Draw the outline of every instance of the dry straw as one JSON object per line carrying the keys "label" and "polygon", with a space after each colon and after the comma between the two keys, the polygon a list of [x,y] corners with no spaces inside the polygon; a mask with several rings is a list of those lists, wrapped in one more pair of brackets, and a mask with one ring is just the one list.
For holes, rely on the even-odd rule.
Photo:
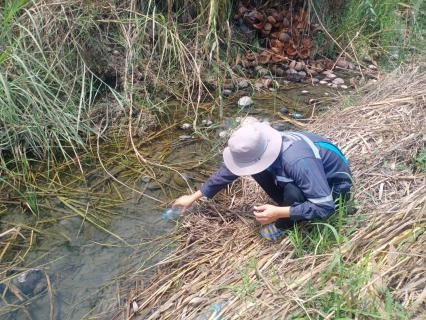
{"label": "dry straw", "polygon": [[[318,244],[314,250],[298,256],[290,239],[285,237],[280,243],[270,243],[260,238],[258,225],[251,217],[251,208],[255,203],[269,201],[251,179],[245,178],[233,184],[219,199],[226,207],[208,203],[176,229],[179,244],[173,253],[157,265],[157,271],[149,279],[137,280],[137,290],[127,303],[126,318],[147,319],[212,319],[224,315],[226,319],[289,319],[293,317],[334,319],[343,309],[346,316],[367,319],[369,310],[374,310],[384,318],[395,318],[397,313],[409,315],[413,318],[424,316],[423,303],[426,297],[425,258],[426,237],[423,233],[426,208],[426,173],[413,173],[405,167],[424,145],[426,134],[425,118],[426,76],[415,69],[396,71],[380,82],[363,88],[367,93],[350,107],[336,106],[310,126],[310,131],[326,136],[337,144],[349,159],[356,185],[354,200],[356,211],[351,217],[352,221],[360,221],[356,226],[344,224],[341,232],[348,235],[346,241],[336,241],[333,248],[317,255]],[[341,298],[339,306],[326,309],[327,297]],[[401,309],[388,306],[391,300]]]}

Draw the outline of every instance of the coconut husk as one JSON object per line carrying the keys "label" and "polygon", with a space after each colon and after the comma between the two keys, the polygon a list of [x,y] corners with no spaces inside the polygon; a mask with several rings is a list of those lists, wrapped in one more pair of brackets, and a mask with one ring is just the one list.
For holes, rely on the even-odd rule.
{"label": "coconut husk", "polygon": [[[399,69],[381,81],[361,89],[364,93],[356,103],[349,107],[335,106],[308,126],[307,130],[325,136],[338,145],[349,161],[355,183],[353,221],[360,221],[357,225],[344,225],[343,230],[353,229],[346,239],[320,255],[315,252],[307,252],[297,259],[295,249],[288,237],[275,244],[262,239],[259,233],[259,226],[252,217],[252,206],[259,203],[273,203],[250,177],[242,178],[231,184],[227,190],[217,195],[216,201],[203,203],[197,213],[187,218],[169,238],[176,237],[177,248],[158,264],[158,269],[140,292],[129,298],[128,304],[136,300],[138,308],[129,313],[129,318],[160,319],[195,319],[211,316],[215,305],[219,310],[216,316],[228,319],[269,319],[297,317],[316,319],[320,318],[335,319],[334,311],[322,308],[321,297],[336,294],[344,298],[339,306],[343,310],[350,310],[351,318],[369,319],[356,311],[371,307],[373,300],[381,318],[394,318],[394,314],[385,307],[391,299],[400,303],[398,311],[413,315],[424,313],[425,288],[424,265],[426,242],[424,222],[426,218],[426,173],[413,171],[409,164],[426,142],[425,110],[426,75],[415,68],[407,70]],[[339,274],[331,271],[339,264],[350,266],[358,282],[346,285],[338,282]],[[360,271],[365,278],[359,277]],[[317,301],[316,308],[311,307]]]}
{"label": "coconut husk", "polygon": [[285,52],[288,54],[286,55],[292,56],[297,55],[298,51],[294,46],[295,45],[291,45],[285,49]]}
{"label": "coconut husk", "polygon": [[306,48],[303,48],[299,49],[298,53],[298,57],[301,59],[307,59],[309,57],[310,53],[310,49]]}
{"label": "coconut husk", "polygon": [[268,63],[270,59],[272,54],[271,53],[266,51],[262,51],[259,55],[257,59],[259,63],[263,64],[267,64]]}

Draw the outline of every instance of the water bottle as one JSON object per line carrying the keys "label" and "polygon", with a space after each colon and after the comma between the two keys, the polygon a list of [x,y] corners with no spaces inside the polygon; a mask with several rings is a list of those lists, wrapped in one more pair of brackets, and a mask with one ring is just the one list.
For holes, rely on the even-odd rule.
{"label": "water bottle", "polygon": [[[175,220],[181,216],[182,216],[182,211],[184,207],[182,205],[178,205],[178,206],[168,208],[162,215],[163,219]],[[194,206],[195,205],[191,205],[187,210],[187,212],[192,210],[192,209]]]}
{"label": "water bottle", "polygon": [[302,115],[298,113],[293,113],[289,115],[291,116],[298,119],[303,117],[302,116]]}

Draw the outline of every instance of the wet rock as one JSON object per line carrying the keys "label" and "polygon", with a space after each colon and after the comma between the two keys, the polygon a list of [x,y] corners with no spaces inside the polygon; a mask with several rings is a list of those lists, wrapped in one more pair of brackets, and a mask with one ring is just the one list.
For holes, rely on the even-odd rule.
{"label": "wet rock", "polygon": [[317,78],[312,78],[312,83],[317,84],[320,80]]}
{"label": "wet rock", "polygon": [[159,182],[155,181],[152,181],[148,183],[146,189],[150,191],[156,191],[161,189],[161,186]]}
{"label": "wet rock", "polygon": [[224,90],[222,91],[224,92],[222,92],[224,96],[229,96],[233,93],[231,92],[233,91],[226,89]]}
{"label": "wet rock", "polygon": [[208,127],[212,125],[214,123],[210,120],[208,120],[204,119],[203,121],[202,119],[202,125]]}
{"label": "wet rock", "polygon": [[347,61],[341,58],[336,61],[336,66],[337,66],[344,69],[348,68],[349,64]]}
{"label": "wet rock", "polygon": [[304,95],[308,94],[310,92],[306,90],[302,90],[304,91],[300,92]]}
{"label": "wet rock", "polygon": [[320,80],[322,81],[319,81],[319,84],[325,85],[329,83],[328,82],[324,80]]}
{"label": "wet rock", "polygon": [[344,80],[341,78],[336,78],[331,82],[338,85],[343,84],[344,84]]}
{"label": "wet rock", "polygon": [[223,89],[226,90],[234,90],[235,87],[233,83],[227,83],[229,84],[224,84]]}
{"label": "wet rock", "polygon": [[313,80],[309,77],[304,77],[299,81],[304,84],[309,84],[313,82],[310,80]]}
{"label": "wet rock", "polygon": [[348,86],[344,85],[339,86],[343,89],[348,89]]}
{"label": "wet rock", "polygon": [[290,68],[286,70],[286,73],[289,74],[296,74],[299,72],[295,70],[296,69]]}
{"label": "wet rock", "polygon": [[336,78],[337,76],[334,74],[330,73],[330,75],[329,73],[325,79],[330,79],[331,80]]}
{"label": "wet rock", "polygon": [[249,85],[248,81],[244,80],[243,80],[239,82],[238,85],[238,89],[244,89],[248,87],[249,87]]}
{"label": "wet rock", "polygon": [[238,102],[238,106],[241,108],[247,108],[251,107],[254,103],[252,99],[250,97],[246,96],[242,97],[241,97]]}
{"label": "wet rock", "polygon": [[30,270],[19,275],[11,280],[12,282],[23,294],[28,295],[35,293],[36,288],[41,285],[39,284],[43,278],[43,274],[42,270],[34,269],[35,270]]}
{"label": "wet rock", "polygon": [[369,67],[368,68],[372,70],[378,70],[378,69],[375,65],[371,64],[367,66]]}
{"label": "wet rock", "polygon": [[279,122],[273,122],[275,123],[271,123],[271,127],[278,131],[284,131],[286,127],[287,126],[283,123]]}
{"label": "wet rock", "polygon": [[192,129],[192,124],[187,123],[183,123],[181,126],[182,129],[187,130]]}
{"label": "wet rock", "polygon": [[173,182],[180,187],[187,187],[190,180],[188,175],[186,172],[178,173],[180,172],[175,172],[172,177]]}
{"label": "wet rock", "polygon": [[298,71],[298,74],[304,77],[305,75],[306,77],[307,73],[303,71]]}
{"label": "wet rock", "polygon": [[283,108],[280,108],[279,112],[282,114],[288,114],[289,112],[289,110],[285,107],[281,107]]}
{"label": "wet rock", "polygon": [[305,68],[305,64],[302,62],[296,62],[294,66],[294,70],[299,71],[303,70]]}
{"label": "wet rock", "polygon": [[147,175],[145,175],[141,177],[141,183],[149,183],[151,181],[151,177]]}

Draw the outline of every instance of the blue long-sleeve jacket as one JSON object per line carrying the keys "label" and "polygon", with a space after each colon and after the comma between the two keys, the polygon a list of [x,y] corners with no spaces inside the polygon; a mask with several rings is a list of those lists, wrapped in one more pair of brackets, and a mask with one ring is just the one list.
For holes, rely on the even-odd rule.
{"label": "blue long-sleeve jacket", "polygon": [[[337,147],[326,139],[317,135],[306,132],[301,133],[309,138],[315,145],[319,152],[321,159],[317,158],[308,143],[302,139],[291,133],[284,133],[281,152],[277,159],[269,168],[277,179],[276,183],[280,185],[286,181],[293,181],[296,186],[300,189],[308,200],[302,203],[294,203],[290,208],[290,218],[295,221],[300,220],[311,219],[329,216],[334,212],[335,208],[333,199],[342,189],[349,190],[352,185],[351,178],[351,172],[346,159]],[[223,164],[206,182],[200,189],[201,193],[208,198],[213,198],[217,193],[239,177],[233,173]]]}

